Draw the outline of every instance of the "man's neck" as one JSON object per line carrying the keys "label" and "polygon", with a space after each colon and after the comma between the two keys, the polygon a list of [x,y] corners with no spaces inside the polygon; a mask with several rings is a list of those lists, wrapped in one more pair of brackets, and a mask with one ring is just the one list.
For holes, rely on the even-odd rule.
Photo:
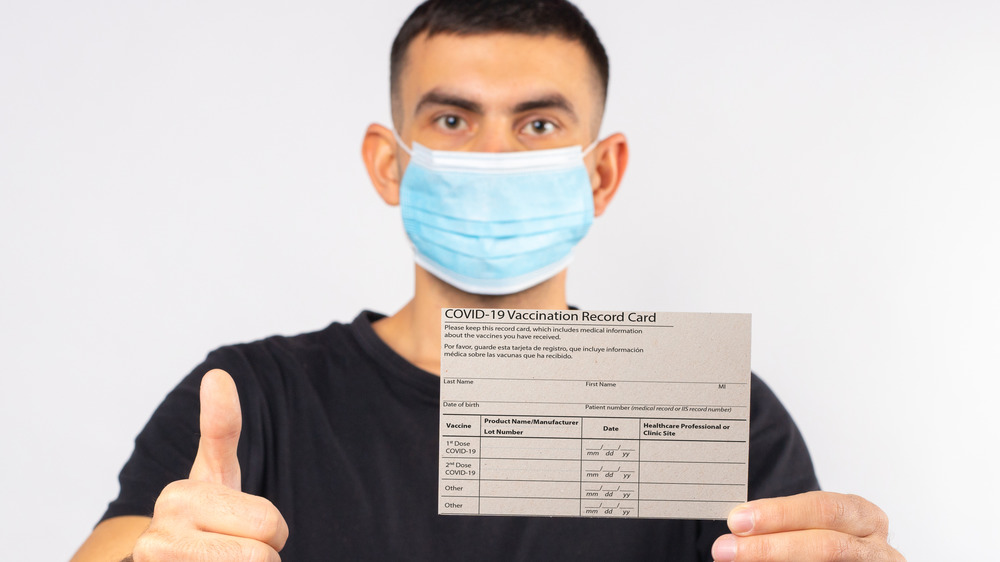
{"label": "man's neck", "polygon": [[413,299],[395,314],[373,324],[376,333],[391,348],[408,361],[420,368],[435,374],[440,374],[441,308],[498,308],[521,309],[567,309],[565,294],[566,271],[562,271],[554,277],[536,286],[515,294],[494,296],[465,293],[448,285],[417,265],[416,269],[415,292]]}

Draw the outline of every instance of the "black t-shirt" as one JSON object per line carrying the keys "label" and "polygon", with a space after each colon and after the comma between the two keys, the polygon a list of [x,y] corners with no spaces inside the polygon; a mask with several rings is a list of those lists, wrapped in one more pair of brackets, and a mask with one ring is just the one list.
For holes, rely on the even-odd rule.
{"label": "black t-shirt", "polygon": [[[156,498],[167,483],[187,477],[197,451],[199,428],[199,389],[201,376],[213,367],[227,370],[237,383],[243,415],[243,430],[238,449],[243,491],[270,499],[284,515],[291,532],[281,557],[285,560],[637,560],[708,561],[713,540],[726,532],[725,521],[516,517],[438,516],[439,377],[415,367],[389,348],[376,334],[370,324],[382,315],[364,311],[350,324],[335,323],[321,331],[290,337],[272,337],[258,342],[219,348],[168,394],[136,440],[135,450],[120,474],[121,491],[101,519],[124,515],[151,515]],[[782,496],[819,488],[805,443],[786,410],[760,378],[751,377],[749,493],[751,498]]]}

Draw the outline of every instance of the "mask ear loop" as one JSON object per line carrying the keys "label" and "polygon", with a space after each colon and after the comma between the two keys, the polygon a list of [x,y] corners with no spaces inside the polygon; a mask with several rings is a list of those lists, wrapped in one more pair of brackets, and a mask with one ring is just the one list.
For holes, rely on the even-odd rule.
{"label": "mask ear loop", "polygon": [[585,148],[581,154],[581,157],[585,157],[599,144],[600,140],[599,138],[593,141],[590,145]]}
{"label": "mask ear loop", "polygon": [[406,145],[394,127],[393,129],[393,135],[396,141],[398,146],[405,152],[412,157],[412,150],[408,147]]}

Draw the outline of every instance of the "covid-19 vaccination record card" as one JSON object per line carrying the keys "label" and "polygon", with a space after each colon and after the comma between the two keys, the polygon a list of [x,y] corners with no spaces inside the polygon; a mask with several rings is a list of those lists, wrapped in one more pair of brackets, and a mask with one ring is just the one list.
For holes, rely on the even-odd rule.
{"label": "covid-19 vaccination record card", "polygon": [[683,313],[567,310],[442,309],[439,514],[651,518],[726,519],[729,510],[747,500],[751,320],[749,314]]}

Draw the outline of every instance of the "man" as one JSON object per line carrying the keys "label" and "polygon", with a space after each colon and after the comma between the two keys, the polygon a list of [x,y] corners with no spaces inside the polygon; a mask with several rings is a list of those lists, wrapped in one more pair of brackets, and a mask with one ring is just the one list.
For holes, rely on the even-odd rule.
{"label": "man", "polygon": [[442,307],[566,308],[566,262],[573,246],[614,197],[628,162],[628,144],[621,133],[597,140],[607,86],[607,58],[592,28],[574,7],[562,0],[432,0],[418,7],[402,27],[393,47],[391,81],[394,130],[371,124],[361,150],[374,187],[389,205],[400,205],[417,261],[414,298],[390,318],[365,312],[350,325],[334,324],[320,332],[218,349],[170,394],[137,439],[135,452],[121,473],[122,492],[75,558],[79,560],[279,560],[356,559],[528,559],[811,560],[902,560],[886,542],[887,522],[880,509],[860,498],[812,491],[818,488],[804,443],[786,412],[758,378],[752,384],[750,495],[760,499],[732,511],[728,523],[705,521],[436,516],[438,392]]}

